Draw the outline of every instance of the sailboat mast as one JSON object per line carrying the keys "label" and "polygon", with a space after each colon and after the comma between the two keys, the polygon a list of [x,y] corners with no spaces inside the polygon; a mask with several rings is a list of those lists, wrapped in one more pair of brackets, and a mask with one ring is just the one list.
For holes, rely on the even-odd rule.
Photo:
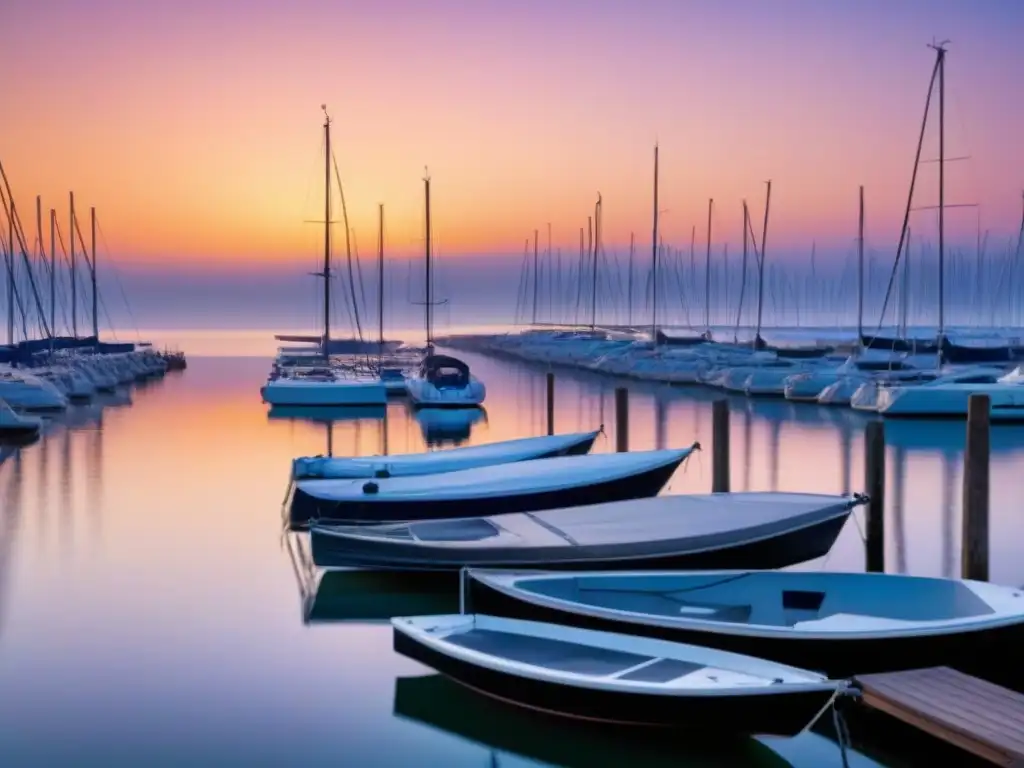
{"label": "sailboat mast", "polygon": [[15,206],[12,198],[8,204],[8,251],[5,255],[6,259],[7,299],[7,345],[14,345],[14,325],[15,279],[14,266],[15,262],[14,247],[14,226]]}
{"label": "sailboat mast", "polygon": [[[593,217],[588,217],[587,238],[587,256],[589,257],[593,251],[594,243],[594,226]],[[582,278],[583,274],[582,270],[585,265],[582,260],[581,262],[580,285],[582,285]],[[595,326],[591,325],[591,330],[593,330]]]}
{"label": "sailboat mast", "polygon": [[538,245],[538,230],[535,228],[533,239],[533,290],[532,313],[532,324],[536,326],[538,319],[539,272]]}
{"label": "sailboat mast", "polygon": [[556,292],[555,285],[555,281],[556,273],[552,259],[552,239],[551,222],[546,223],[547,231],[547,247],[546,260],[548,281],[547,290],[548,294],[547,298],[549,322],[554,322],[554,314],[553,298]]}
{"label": "sailboat mast", "polygon": [[383,356],[384,346],[384,235],[384,206],[381,202],[379,206],[378,249],[378,317],[379,339],[379,356]]}
{"label": "sailboat mast", "polygon": [[431,252],[431,236],[430,185],[429,173],[424,177],[425,203],[425,217],[426,221],[425,228],[425,313],[426,351],[427,356],[432,355],[432,309]]}
{"label": "sailboat mast", "polygon": [[901,285],[901,334],[902,338],[907,338],[907,329],[909,298],[909,278],[911,243],[911,232],[908,227],[906,249],[904,255],[903,271]]}
{"label": "sailboat mast", "polygon": [[705,330],[710,332],[710,297],[711,275],[710,271],[712,223],[713,199],[709,199],[708,207],[707,230],[706,255],[705,278]]}
{"label": "sailboat mast", "polygon": [[632,326],[632,322],[633,280],[633,272],[634,250],[635,244],[633,231],[630,235],[630,247],[628,264],[627,283],[627,324]]}
{"label": "sailboat mast", "polygon": [[[652,246],[652,322],[651,333],[652,343],[657,347],[657,299],[658,293],[657,289],[658,245],[659,185],[658,181],[659,161],[659,148],[656,143],[654,150],[653,211]],[[632,238],[631,240],[631,255],[632,253]]]}
{"label": "sailboat mast", "polygon": [[941,363],[944,332],[945,294],[945,278],[944,274],[945,264],[944,229],[944,184],[945,152],[944,125],[944,77],[945,55],[946,51],[943,44],[937,44],[936,48],[938,60],[939,109],[939,155],[938,159],[939,191],[938,216],[938,256],[939,304],[939,357]]}
{"label": "sailboat mast", "polygon": [[745,293],[748,258],[748,220],[749,214],[746,200],[742,200],[743,218],[742,264],[741,271],[741,281],[740,292],[737,310],[736,323],[734,334],[734,341],[737,340],[739,327],[742,317],[742,312]]}
{"label": "sailboat mast", "polygon": [[75,220],[74,197],[73,191],[69,191],[70,219],[70,257],[71,299],[71,314],[72,336],[77,338],[77,297],[76,274],[75,235]]}
{"label": "sailboat mast", "polygon": [[602,199],[599,192],[598,197],[595,207],[594,229],[593,258],[591,316],[591,330],[593,331],[596,327],[596,310],[597,288],[598,256],[600,249],[601,229]]}
{"label": "sailboat mast", "polygon": [[863,316],[864,294],[864,186],[859,186],[859,213],[858,238],[858,345],[863,344]]}
{"label": "sailboat mast", "polygon": [[324,322],[323,349],[324,355],[329,357],[330,351],[330,305],[331,267],[331,166],[330,118],[324,105],[323,107],[325,118],[324,126],[325,146],[325,196],[324,235],[324,268],[323,272],[324,284]]}
{"label": "sailboat mast", "polygon": [[91,206],[90,211],[91,241],[90,245],[91,255],[90,269],[91,275],[92,321],[92,332],[94,337],[98,340],[98,302],[97,279],[96,246],[96,208]]}
{"label": "sailboat mast", "polygon": [[[51,341],[56,335],[56,326],[55,322],[56,312],[56,256],[55,252],[56,238],[56,210],[51,208],[50,213],[50,331]],[[51,352],[53,348],[51,343]]]}
{"label": "sailboat mast", "polygon": [[764,286],[764,269],[766,257],[766,237],[768,225],[770,205],[771,182],[770,179],[767,183],[765,215],[763,225],[759,270],[757,324],[755,336],[755,346],[760,343],[760,333],[762,325],[763,300]]}

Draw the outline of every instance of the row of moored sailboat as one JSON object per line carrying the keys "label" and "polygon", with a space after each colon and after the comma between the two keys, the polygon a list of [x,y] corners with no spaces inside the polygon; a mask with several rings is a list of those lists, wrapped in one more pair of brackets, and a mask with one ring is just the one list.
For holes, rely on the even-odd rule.
{"label": "row of moored sailboat", "polygon": [[93,354],[66,350],[37,357],[29,364],[12,365],[0,363],[0,439],[18,440],[31,439],[39,434],[43,421],[35,414],[64,411],[71,403],[87,403],[100,393],[108,393],[133,383],[164,374],[169,367],[165,356],[148,346],[131,351],[108,354]]}
{"label": "row of moored sailboat", "polygon": [[702,385],[755,397],[774,397],[829,406],[844,406],[889,417],[945,418],[966,416],[969,395],[982,392],[990,397],[993,421],[1024,421],[1024,373],[1019,366],[1024,350],[1014,346],[980,347],[899,340],[865,338],[849,354],[837,354],[835,348],[792,348],[722,343],[701,339],[693,343],[677,343],[659,332],[659,345],[633,334],[612,331],[574,332],[537,330],[518,334],[448,340],[451,344],[550,365],[562,365],[648,381],[679,385]]}

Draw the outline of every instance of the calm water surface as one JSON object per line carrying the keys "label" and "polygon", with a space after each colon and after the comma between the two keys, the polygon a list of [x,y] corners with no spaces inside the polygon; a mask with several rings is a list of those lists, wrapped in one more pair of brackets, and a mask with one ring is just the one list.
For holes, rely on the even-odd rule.
{"label": "calm water surface", "polygon": [[[458,610],[449,584],[414,576],[409,583],[361,572],[321,575],[310,565],[303,536],[282,534],[280,510],[292,457],[333,451],[339,455],[422,450],[426,441],[479,443],[544,432],[544,370],[466,355],[489,389],[486,414],[417,419],[400,403],[356,419],[325,411],[318,421],[269,415],[258,394],[270,360],[255,358],[193,358],[190,369],[96,405],[77,407],[51,424],[43,440],[23,450],[0,449],[0,750],[5,765],[215,765],[494,766],[841,765],[840,751],[826,728],[791,740],[765,739],[706,745],[575,727],[527,715],[465,692],[391,650],[390,615]],[[733,488],[832,492],[861,489],[864,418],[848,411],[736,399],[732,415]],[[952,576],[958,573],[963,424],[888,425],[887,570]],[[631,386],[630,446],[637,449],[710,442],[710,391]],[[1024,525],[1014,503],[1024,462],[1024,431],[1002,427],[993,432],[992,578],[1003,583],[1024,584],[1024,563],[1016,554]],[[608,425],[594,450],[613,450],[613,380],[558,371],[556,427],[560,432]],[[864,567],[860,515],[849,523],[829,556],[802,568],[846,570]],[[710,489],[710,455],[697,454],[673,479],[669,493],[698,492]],[[850,765],[899,764],[891,758],[849,753]]]}

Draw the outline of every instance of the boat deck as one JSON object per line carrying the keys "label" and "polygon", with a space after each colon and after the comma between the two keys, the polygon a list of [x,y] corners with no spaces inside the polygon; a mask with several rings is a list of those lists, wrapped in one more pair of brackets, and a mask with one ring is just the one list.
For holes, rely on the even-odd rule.
{"label": "boat deck", "polygon": [[1024,695],[946,667],[932,668],[858,676],[856,681],[862,687],[864,704],[997,765],[1024,766]]}

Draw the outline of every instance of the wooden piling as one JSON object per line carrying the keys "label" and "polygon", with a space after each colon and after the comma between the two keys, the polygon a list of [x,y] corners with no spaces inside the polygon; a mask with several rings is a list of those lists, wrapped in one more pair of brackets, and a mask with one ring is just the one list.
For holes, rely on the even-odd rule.
{"label": "wooden piling", "polygon": [[884,520],[886,467],[885,466],[885,444],[884,425],[882,421],[868,422],[865,434],[865,491],[869,497],[866,514],[866,571],[871,572],[884,572]]}
{"label": "wooden piling", "polygon": [[713,452],[712,469],[712,492],[730,492],[730,453],[729,430],[729,408],[727,399],[721,398],[712,403],[712,448]]}
{"label": "wooden piling", "polygon": [[628,452],[628,424],[629,420],[628,415],[628,393],[627,389],[623,387],[615,388],[616,450],[619,452]]}
{"label": "wooden piling", "polygon": [[547,434],[554,435],[554,415],[555,379],[553,371],[546,374],[546,412]]}
{"label": "wooden piling", "polygon": [[963,478],[962,544],[961,561],[962,578],[987,581],[989,577],[989,522],[990,396],[983,394],[972,394],[969,398]]}

